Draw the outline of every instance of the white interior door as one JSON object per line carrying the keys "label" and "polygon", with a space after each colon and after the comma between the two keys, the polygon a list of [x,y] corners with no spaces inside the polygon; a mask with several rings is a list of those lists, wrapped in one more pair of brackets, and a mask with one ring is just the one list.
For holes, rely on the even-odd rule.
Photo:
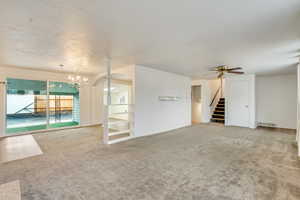
{"label": "white interior door", "polygon": [[249,82],[245,80],[235,80],[230,82],[228,94],[229,99],[226,99],[228,105],[226,113],[228,116],[227,120],[229,125],[245,127],[249,127],[249,115],[250,117],[249,108]]}

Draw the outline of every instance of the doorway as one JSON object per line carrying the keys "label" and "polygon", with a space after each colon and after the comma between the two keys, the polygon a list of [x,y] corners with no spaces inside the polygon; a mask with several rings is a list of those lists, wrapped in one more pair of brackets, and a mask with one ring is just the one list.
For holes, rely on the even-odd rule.
{"label": "doorway", "polygon": [[191,118],[192,120],[192,124],[197,124],[201,122],[202,121],[201,114],[202,111],[201,106],[201,85],[194,85],[196,86],[192,86],[191,91],[191,98],[192,114]]}
{"label": "doorway", "polygon": [[128,80],[111,79],[110,91],[108,88],[104,88],[104,104],[106,112],[105,118],[104,129],[104,135],[106,136],[104,139],[104,143],[111,144],[120,141],[125,140],[132,136],[132,129],[133,125],[132,121],[133,117],[132,104],[131,98],[132,100],[132,82]]}

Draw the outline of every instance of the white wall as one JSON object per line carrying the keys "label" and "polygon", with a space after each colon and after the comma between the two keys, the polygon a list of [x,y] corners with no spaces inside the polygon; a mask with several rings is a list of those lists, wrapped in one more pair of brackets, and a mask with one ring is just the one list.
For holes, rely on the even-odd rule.
{"label": "white wall", "polygon": [[257,76],[256,81],[256,92],[257,112],[256,110],[257,118],[257,122],[272,123],[276,125],[276,127],[283,128],[296,129],[297,123],[297,75],[281,75],[279,76]]}
{"label": "white wall", "polygon": [[297,134],[296,139],[298,146],[298,156],[300,156],[300,63],[297,68]]}
{"label": "white wall", "polygon": [[[57,81],[68,82],[67,77],[68,74],[35,70],[24,69],[11,67],[0,66],[0,81],[4,81],[8,78],[15,78],[33,80],[44,80]],[[101,99],[98,99],[99,95],[95,95],[94,93],[96,89],[89,85],[85,85],[80,88],[80,104],[81,108],[80,111],[80,115],[81,125],[90,125],[101,121],[94,118],[98,115],[94,113],[97,112],[101,109],[95,109],[95,104],[101,105]],[[5,85],[0,85],[0,135],[4,136],[5,126],[5,116],[6,110],[5,106],[6,102],[5,93]]]}
{"label": "white wall", "polygon": [[[220,80],[218,79],[212,79],[214,80],[210,80],[208,81],[211,92],[210,100],[211,98],[211,101],[220,87]],[[221,93],[222,92],[218,93],[221,94]],[[219,97],[220,99],[220,96]]]}
{"label": "white wall", "polygon": [[[5,92],[6,86],[2,84],[0,84],[0,137],[4,135],[5,125],[6,127],[5,116],[6,107],[5,104]],[[1,75],[1,68],[0,70],[0,81],[3,82],[5,81],[5,79],[3,75]]]}
{"label": "white wall", "polygon": [[[229,93],[229,88],[232,87],[232,84],[237,84],[239,83],[234,81],[239,80],[247,81],[248,83],[248,101],[249,119],[249,123],[247,127],[254,128],[256,128],[256,113],[255,84],[255,75],[239,75],[237,76],[228,76],[225,78],[225,82],[226,82],[224,91],[225,93],[225,125],[228,126],[235,126],[234,122],[231,121],[228,116],[230,112],[238,112],[240,111],[235,108],[234,109],[234,105],[230,107],[228,106],[228,102],[230,102],[232,97]],[[235,97],[237,97],[236,95],[235,93]]]}
{"label": "white wall", "polygon": [[[138,137],[163,132],[182,127],[191,125],[191,81],[189,77],[187,77],[150,68],[142,66],[136,66],[135,71],[135,78],[134,82],[135,88],[135,119],[134,135]],[[180,101],[159,101],[159,96],[176,96],[180,97]]]}
{"label": "white wall", "polygon": [[91,124],[96,124],[103,123],[104,115],[104,108],[103,103],[104,99],[103,94],[104,86],[104,82],[103,80],[99,80],[95,85],[91,87],[91,99],[92,111],[91,113],[92,117]]}

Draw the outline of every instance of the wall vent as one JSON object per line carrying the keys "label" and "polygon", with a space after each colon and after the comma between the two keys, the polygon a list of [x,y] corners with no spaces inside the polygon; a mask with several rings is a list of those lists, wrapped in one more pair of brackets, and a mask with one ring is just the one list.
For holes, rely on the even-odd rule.
{"label": "wall vent", "polygon": [[266,127],[277,127],[277,125],[273,123],[272,123],[259,122],[258,121],[257,126]]}

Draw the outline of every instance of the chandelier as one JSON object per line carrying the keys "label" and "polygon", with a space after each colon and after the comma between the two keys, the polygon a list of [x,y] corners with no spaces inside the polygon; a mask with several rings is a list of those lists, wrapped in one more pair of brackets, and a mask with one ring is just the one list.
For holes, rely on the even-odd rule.
{"label": "chandelier", "polygon": [[[74,85],[74,87],[78,88],[81,86],[79,85],[88,84],[89,80],[89,78],[85,76],[82,76],[77,72],[70,74],[67,76],[67,78],[69,81],[70,82]],[[63,64],[62,64],[59,65],[62,70],[64,66]]]}
{"label": "chandelier", "polygon": [[68,79],[71,83],[72,82],[73,85],[78,88],[80,87],[80,85],[84,84],[88,84],[89,80],[88,78],[80,75],[75,75],[77,74],[73,75],[74,74],[70,75],[72,74],[68,75]]}

